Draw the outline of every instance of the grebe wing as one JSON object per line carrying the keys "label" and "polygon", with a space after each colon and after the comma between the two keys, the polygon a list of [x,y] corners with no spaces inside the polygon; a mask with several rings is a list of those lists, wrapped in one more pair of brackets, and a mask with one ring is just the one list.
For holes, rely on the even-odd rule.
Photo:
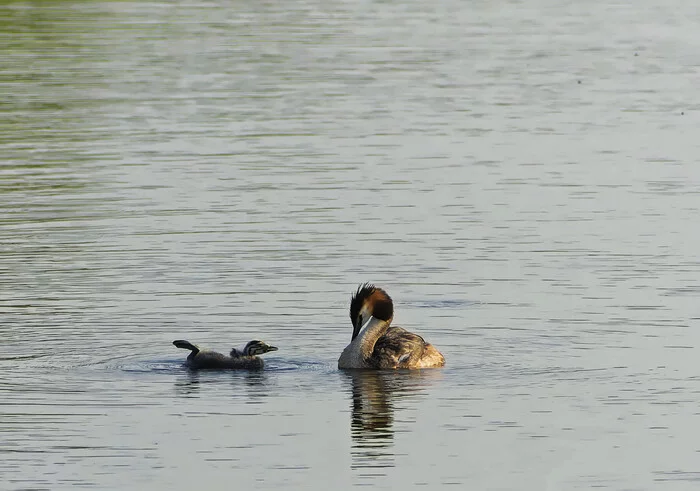
{"label": "grebe wing", "polygon": [[422,337],[397,326],[392,326],[376,342],[372,355],[368,361],[377,368],[410,368],[416,365],[422,357],[425,351],[427,344]]}
{"label": "grebe wing", "polygon": [[230,358],[220,353],[208,350],[198,351],[194,357],[188,359],[190,366],[194,368],[226,368],[230,359]]}
{"label": "grebe wing", "polygon": [[195,358],[190,361],[190,366],[194,368],[205,369],[262,369],[264,365],[263,361],[260,357],[250,356],[230,357],[217,352],[209,351],[199,352]]}

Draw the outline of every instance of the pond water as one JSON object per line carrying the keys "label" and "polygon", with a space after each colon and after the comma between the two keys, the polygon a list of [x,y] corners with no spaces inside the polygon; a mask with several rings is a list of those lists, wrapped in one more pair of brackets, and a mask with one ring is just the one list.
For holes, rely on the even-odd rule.
{"label": "pond water", "polygon": [[[696,489],[700,480],[700,375],[698,361],[700,310],[700,138],[698,17],[693,3],[527,2],[398,1],[196,2],[8,1],[0,4],[0,88],[0,489],[188,489],[202,485],[256,489],[439,488],[497,490]],[[446,368],[411,372],[341,372],[335,363],[352,332],[347,310],[351,293],[364,281],[376,282],[395,298],[395,322],[422,335],[445,353]],[[171,346],[178,337],[222,351],[256,337],[278,346],[262,372],[192,372],[182,367],[186,352]]]}

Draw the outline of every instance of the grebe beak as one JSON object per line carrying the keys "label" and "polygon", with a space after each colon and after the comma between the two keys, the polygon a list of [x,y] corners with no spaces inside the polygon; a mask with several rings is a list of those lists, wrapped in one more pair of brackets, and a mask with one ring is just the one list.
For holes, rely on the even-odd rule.
{"label": "grebe beak", "polygon": [[355,339],[359,333],[362,327],[362,315],[359,315],[356,320],[354,325],[353,326],[353,331],[351,341]]}

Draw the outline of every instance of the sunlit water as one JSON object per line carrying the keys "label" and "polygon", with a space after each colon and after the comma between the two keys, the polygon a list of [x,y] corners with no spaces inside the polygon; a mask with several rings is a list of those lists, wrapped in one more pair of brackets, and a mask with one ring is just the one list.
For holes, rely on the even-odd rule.
{"label": "sunlit water", "polygon": [[[346,489],[350,487],[497,490],[696,489],[700,480],[700,366],[698,359],[700,304],[700,155],[698,90],[700,54],[696,6],[691,2],[644,3],[574,2],[315,2],[153,3],[135,2],[7,1],[0,6],[0,153],[0,489],[202,489]],[[404,373],[343,373],[335,364],[352,331],[347,313],[350,294],[363,280],[379,283],[395,298],[397,323],[422,334],[445,354],[448,366],[440,370]],[[178,337],[223,351],[256,337],[278,346],[262,372],[191,373],[182,366],[186,353],[171,346]]]}

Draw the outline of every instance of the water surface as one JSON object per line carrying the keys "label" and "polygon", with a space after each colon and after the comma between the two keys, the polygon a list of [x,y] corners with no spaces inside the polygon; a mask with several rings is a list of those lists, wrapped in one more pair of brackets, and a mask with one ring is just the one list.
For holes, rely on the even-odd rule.
{"label": "water surface", "polygon": [[[557,2],[239,2],[7,2],[1,5],[0,103],[0,470],[3,489],[188,489],[205,484],[256,489],[398,488],[515,489],[695,489],[700,479],[698,333],[700,183],[697,88],[700,47],[695,9],[687,2],[629,4]],[[364,280],[384,286],[396,301],[395,322],[421,334],[441,349],[449,362],[442,370],[402,373],[343,373],[335,363],[352,332],[347,312],[351,292]],[[170,344],[179,337],[223,351],[257,337],[279,346],[263,372],[192,373],[181,366],[186,354]]]}

